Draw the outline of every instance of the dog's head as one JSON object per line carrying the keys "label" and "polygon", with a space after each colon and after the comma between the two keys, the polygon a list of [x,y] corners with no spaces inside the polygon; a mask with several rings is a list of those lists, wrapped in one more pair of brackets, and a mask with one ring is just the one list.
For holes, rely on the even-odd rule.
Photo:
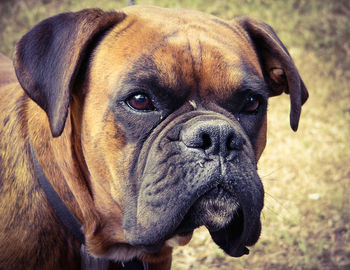
{"label": "dog's head", "polygon": [[[214,241],[230,255],[239,257],[247,252],[246,246],[254,245],[261,233],[260,214],[263,207],[264,191],[257,170],[257,162],[266,144],[266,117],[268,98],[285,92],[290,94],[291,105],[290,120],[292,129],[297,130],[302,105],[307,99],[307,91],[287,50],[270,27],[264,23],[248,18],[227,21],[198,12],[133,6],[120,13],[91,10],[63,14],[47,19],[35,27],[18,42],[15,58],[16,74],[24,90],[47,113],[53,137],[57,137],[63,132],[69,109],[75,120],[75,134],[79,135],[83,159],[89,174],[88,180],[95,205],[85,206],[95,208],[101,217],[104,232],[99,249],[89,248],[99,255],[107,255],[112,247],[122,242],[153,252],[158,251],[168,239],[178,235],[189,236],[195,228],[203,225],[207,227]],[[114,233],[122,228],[123,240]]]}

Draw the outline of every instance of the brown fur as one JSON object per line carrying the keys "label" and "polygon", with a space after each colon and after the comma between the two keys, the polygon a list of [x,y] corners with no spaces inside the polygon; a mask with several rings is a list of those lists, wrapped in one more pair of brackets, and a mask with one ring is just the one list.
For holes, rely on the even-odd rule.
{"label": "brown fur", "polygon": [[[116,211],[116,204],[111,201],[103,188],[97,190],[106,200],[97,204],[105,210],[103,214],[96,213],[91,196],[86,196],[90,192],[79,163],[82,162],[76,157],[80,147],[74,144],[80,140],[80,134],[72,132],[72,122],[77,120],[72,112],[67,120],[65,130],[59,138],[52,138],[48,121],[45,113],[26,96],[16,81],[12,80],[1,86],[0,92],[2,96],[0,120],[4,125],[0,134],[0,164],[1,168],[0,199],[1,218],[0,223],[0,265],[4,269],[78,269],[80,264],[79,243],[68,234],[49,206],[45,195],[41,189],[33,172],[32,163],[29,147],[29,139],[36,150],[37,157],[46,175],[62,199],[70,209],[80,220],[84,220],[85,232],[94,252],[105,252],[104,247],[116,242],[121,243],[125,242],[121,228],[121,212]],[[171,261],[169,255],[170,248],[165,248],[163,252],[149,259],[156,262],[150,265],[150,269],[161,269],[160,265],[167,267]],[[114,222],[106,226],[101,219],[108,218]],[[113,230],[114,237],[104,236],[104,232]],[[10,67],[8,59],[1,55],[4,64]],[[78,111],[73,100],[71,111]],[[121,265],[115,265],[113,269],[118,269]],[[70,181],[61,181],[68,178]],[[109,209],[115,210],[110,213]],[[89,225],[91,231],[89,236]]]}
{"label": "brown fur", "polygon": [[[178,14],[170,10],[133,7],[125,10],[127,16],[121,13],[104,13],[98,10],[83,11],[75,24],[80,26],[73,32],[79,38],[67,44],[70,53],[56,52],[61,64],[56,67],[56,74],[66,74],[55,81],[48,81],[49,86],[64,92],[44,99],[35,82],[48,80],[41,74],[33,76],[32,56],[27,58],[22,52],[28,46],[24,39],[18,44],[15,59],[16,72],[22,86],[30,97],[27,96],[17,81],[10,60],[0,55],[0,154],[0,269],[76,269],[80,268],[79,244],[64,228],[49,205],[33,171],[32,159],[29,148],[31,143],[41,167],[61,198],[82,223],[88,249],[92,254],[119,260],[127,260],[135,256],[150,263],[150,269],[170,269],[172,247],[164,246],[157,254],[147,254],[127,244],[122,228],[123,206],[129,202],[123,201],[122,194],[128,182],[128,174],[136,143],[127,140],[120,125],[116,122],[111,109],[110,99],[119,77],[143,54],[153,54],[153,61],[161,75],[162,83],[170,88],[177,88],[179,92],[192,89],[189,99],[196,101],[210,100],[214,96],[224,99],[230,97],[240,86],[244,76],[243,68],[251,69],[261,81],[268,74],[260,66],[262,60],[266,69],[279,68],[286,72],[288,81],[271,74],[270,83],[275,83],[273,95],[280,94],[282,87],[294,95],[306,90],[299,81],[299,90],[295,90],[298,77],[294,66],[278,48],[275,58],[271,58],[266,51],[261,55],[251,43],[255,36],[246,34],[251,26],[246,18],[229,22],[220,21],[221,28],[217,28],[216,18],[189,11],[182,11],[190,16],[189,28],[182,30],[194,38],[189,40],[184,36],[176,34]],[[258,160],[266,144],[266,116],[256,132],[253,147]],[[148,25],[148,19],[143,12],[152,14],[153,22],[158,22],[170,34],[166,37],[152,25]],[[207,44],[198,44],[195,29],[205,28]],[[306,101],[305,92],[293,117],[294,128],[299,118],[301,103]],[[102,28],[109,33],[104,37],[91,47],[91,43]],[[98,20],[98,26],[91,26],[85,16]],[[191,237],[184,237],[177,242],[185,245]],[[156,48],[146,46],[151,41],[160,45]],[[234,51],[239,51],[241,58],[235,56]],[[121,265],[115,264],[113,269],[119,269]]]}

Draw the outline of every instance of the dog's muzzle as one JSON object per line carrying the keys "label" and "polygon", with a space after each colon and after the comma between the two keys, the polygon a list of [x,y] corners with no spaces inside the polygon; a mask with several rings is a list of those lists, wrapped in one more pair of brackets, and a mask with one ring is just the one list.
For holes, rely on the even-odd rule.
{"label": "dog's muzzle", "polygon": [[156,250],[168,239],[175,235],[185,235],[190,233],[196,228],[203,225],[207,227],[214,241],[227,253],[233,256],[240,256],[248,252],[246,247],[255,243],[260,235],[260,213],[262,209],[264,193],[260,179],[256,172],[255,156],[248,138],[236,120],[212,111],[192,111],[178,116],[170,121],[165,121],[154,130],[142,147],[137,164],[137,173],[135,178],[134,205],[128,205],[125,210],[124,221],[124,229],[127,239],[132,245],[143,246],[150,250]]}

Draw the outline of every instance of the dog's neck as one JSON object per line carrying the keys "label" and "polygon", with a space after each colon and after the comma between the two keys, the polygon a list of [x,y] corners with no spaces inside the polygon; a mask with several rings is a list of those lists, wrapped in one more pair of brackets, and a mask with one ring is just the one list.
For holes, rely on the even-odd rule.
{"label": "dog's neck", "polygon": [[[85,198],[77,198],[76,195],[82,190],[89,192],[87,189],[87,185],[84,183],[85,179],[80,170],[76,159],[72,141],[72,131],[69,117],[67,120],[66,129],[59,138],[52,138],[50,131],[49,124],[46,115],[37,105],[30,101],[27,104],[29,110],[33,116],[28,121],[28,133],[29,139],[37,158],[39,164],[52,185],[71,212],[83,223],[84,217],[92,214],[85,212],[91,209],[88,207],[82,207],[85,201],[85,206],[93,204],[90,196],[85,196]],[[75,181],[64,181],[67,179],[71,179]],[[58,166],[52,166],[52,164],[58,164]],[[56,179],[62,179],[59,181],[53,181]]]}
{"label": "dog's neck", "polygon": [[75,238],[75,239],[79,241],[81,245],[85,245],[85,237],[82,231],[82,225],[71,211],[67,207],[55,190],[45,175],[38,161],[34,150],[31,142],[29,140],[30,146],[30,151],[32,160],[34,167],[34,172],[37,179],[41,187],[45,193],[50,205],[62,223],[66,228]]}

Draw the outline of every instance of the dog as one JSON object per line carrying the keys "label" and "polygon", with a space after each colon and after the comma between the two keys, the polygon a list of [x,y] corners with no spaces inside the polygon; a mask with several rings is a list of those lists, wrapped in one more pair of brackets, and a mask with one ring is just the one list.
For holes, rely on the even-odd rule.
{"label": "dog", "polygon": [[266,117],[268,98],[286,93],[290,95],[290,126],[297,131],[302,106],[308,98],[308,92],[289,53],[272,28],[263,22],[247,17],[241,17],[228,21],[196,11],[145,6],[130,6],[118,12],[105,12],[99,9],[88,9],[72,13],[63,13],[42,21],[23,36],[16,46],[12,68],[10,60],[1,55],[0,151],[0,269],[162,269],[170,269],[173,246],[188,244],[195,228],[206,226],[214,242],[229,255],[238,257],[248,253],[248,247],[257,243],[261,230],[260,216],[264,200],[264,189],[257,172],[257,163],[266,143]]}

